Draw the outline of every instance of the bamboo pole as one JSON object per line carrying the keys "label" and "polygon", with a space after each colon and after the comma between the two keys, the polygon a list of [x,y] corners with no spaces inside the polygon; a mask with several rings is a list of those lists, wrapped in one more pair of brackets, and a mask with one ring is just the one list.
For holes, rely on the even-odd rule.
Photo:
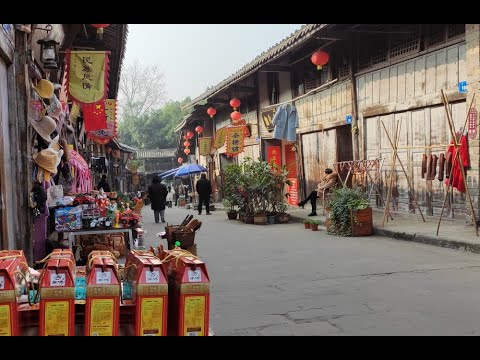
{"label": "bamboo pole", "polygon": [[[422,212],[417,200],[409,177],[407,173],[401,160],[397,153],[397,157],[399,162],[406,177],[409,189],[411,191],[414,203],[415,203],[419,211],[422,218],[423,222],[425,222],[425,219]],[[389,134],[385,126],[382,121],[382,124],[387,135],[389,142],[393,148],[393,144]]]}
{"label": "bamboo pole", "polygon": [[[443,216],[443,212],[449,195],[450,193],[450,186],[451,182],[450,180],[452,176],[453,172],[453,168],[455,164],[456,159],[457,159],[459,154],[456,150],[456,155],[452,161],[452,165],[449,177],[449,185],[447,186],[447,190],[445,194],[443,205],[441,211],[440,217],[438,222],[436,235],[438,236],[439,234],[439,230],[441,222]],[[469,114],[474,102],[475,96],[476,95],[474,92],[466,117],[463,128],[465,129],[466,126],[468,121]],[[454,136],[454,143],[456,143],[456,139]],[[453,193],[453,186],[452,188],[452,195]],[[443,102],[443,97],[442,100]]]}
{"label": "bamboo pole", "polygon": [[[384,224],[386,219],[388,223],[388,218],[387,214],[391,213],[390,212],[390,203],[393,184],[393,178],[396,166],[396,158],[398,142],[399,138],[399,134],[401,127],[401,119],[400,122],[397,122],[394,136],[395,138],[395,146],[392,146],[392,158],[390,175],[389,180],[389,185],[387,191],[387,196],[386,200],[382,226],[386,225]],[[385,127],[382,120],[382,125]]]}
{"label": "bamboo pole", "polygon": [[[449,104],[442,88],[441,92],[445,110],[447,114],[447,118],[451,135],[453,139],[455,147],[456,153],[455,159],[458,157],[461,172],[465,188],[470,209],[474,224],[475,224],[476,236],[479,236],[478,229],[478,225],[477,223],[472,201],[468,187],[465,170],[463,163],[459,157],[459,150],[458,152],[460,146],[457,141],[455,131],[455,126],[452,117],[451,111],[448,107]],[[468,119],[468,113],[470,112],[470,108],[467,114],[467,118],[465,123],[464,130]],[[449,177],[449,187],[451,180]],[[464,136],[463,131],[461,136]],[[473,97],[472,99],[472,105],[473,103]],[[453,186],[452,191],[453,193]],[[452,168],[453,171],[453,165]]]}

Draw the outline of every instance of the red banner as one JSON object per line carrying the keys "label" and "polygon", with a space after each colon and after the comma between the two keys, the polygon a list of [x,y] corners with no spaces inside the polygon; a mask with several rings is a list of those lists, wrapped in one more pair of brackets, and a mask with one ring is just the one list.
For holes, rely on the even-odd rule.
{"label": "red banner", "polygon": [[288,197],[288,201],[289,205],[293,205],[296,206],[299,200],[298,197],[298,182],[297,178],[288,178],[288,180],[293,184],[289,186],[288,187],[288,193],[291,195]]}
{"label": "red banner", "polygon": [[281,146],[267,146],[267,162],[270,163],[273,161],[276,165],[280,168],[282,164],[281,150]]}

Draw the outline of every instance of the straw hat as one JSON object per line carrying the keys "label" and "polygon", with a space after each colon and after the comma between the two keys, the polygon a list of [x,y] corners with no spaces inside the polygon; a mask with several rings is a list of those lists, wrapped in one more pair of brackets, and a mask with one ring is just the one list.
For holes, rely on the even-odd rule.
{"label": "straw hat", "polygon": [[31,123],[36,132],[47,142],[49,143],[53,140],[50,136],[56,129],[57,125],[55,120],[52,117],[48,116],[44,116],[38,121],[32,120]]}
{"label": "straw hat", "polygon": [[39,96],[45,99],[48,99],[53,95],[54,91],[54,87],[53,83],[45,79],[41,79],[38,83],[37,86],[34,87],[36,91]]}
{"label": "straw hat", "polygon": [[33,155],[33,158],[36,164],[45,170],[56,175],[57,171],[57,166],[60,164],[61,158],[63,155],[63,150],[56,151],[52,148],[48,148],[43,150],[38,153]]}

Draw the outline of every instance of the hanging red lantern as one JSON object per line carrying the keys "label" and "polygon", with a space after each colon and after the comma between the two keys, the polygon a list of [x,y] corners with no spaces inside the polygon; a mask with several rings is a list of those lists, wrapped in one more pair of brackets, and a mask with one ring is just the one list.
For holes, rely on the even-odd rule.
{"label": "hanging red lantern", "polygon": [[241,101],[239,99],[235,98],[234,98],[230,100],[230,106],[234,109],[232,110],[237,110],[238,106],[239,108],[241,104]]}
{"label": "hanging red lantern", "polygon": [[185,154],[188,155],[189,155],[191,151],[190,150],[189,148],[185,148],[184,151]]}
{"label": "hanging red lantern", "polygon": [[213,118],[216,113],[216,109],[212,107],[211,107],[207,109],[207,114],[211,116],[209,117],[212,117]]}
{"label": "hanging red lantern", "polygon": [[329,60],[329,54],[324,51],[316,51],[318,52],[313,53],[311,57],[311,60],[314,65],[317,65],[317,70],[321,70],[323,66],[327,64]]}
{"label": "hanging red lantern", "polygon": [[183,161],[183,158],[180,157],[177,159],[178,163],[181,163],[179,164],[183,163],[184,159]]}
{"label": "hanging red lantern", "polygon": [[242,118],[242,114],[241,113],[237,111],[233,111],[231,114],[231,116],[232,120],[236,121],[241,119]]}
{"label": "hanging red lantern", "polygon": [[202,126],[197,126],[195,129],[195,131],[199,134],[203,132],[204,130]]}
{"label": "hanging red lantern", "polygon": [[184,145],[185,147],[189,147],[191,145],[190,142],[186,141],[185,140]]}
{"label": "hanging red lantern", "polygon": [[103,36],[104,28],[108,27],[111,24],[90,24],[97,29],[97,36],[99,40],[103,39]]}
{"label": "hanging red lantern", "polygon": [[188,140],[189,139],[187,135],[184,135],[183,138],[184,140]]}
{"label": "hanging red lantern", "polygon": [[186,135],[187,137],[187,139],[191,139],[194,135],[194,133],[190,131],[188,131]]}

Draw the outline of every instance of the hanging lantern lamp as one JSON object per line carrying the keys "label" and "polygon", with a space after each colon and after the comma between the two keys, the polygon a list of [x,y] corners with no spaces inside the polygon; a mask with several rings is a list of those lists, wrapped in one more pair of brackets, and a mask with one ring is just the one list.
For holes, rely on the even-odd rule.
{"label": "hanging lantern lamp", "polygon": [[186,141],[185,140],[184,145],[185,147],[189,147],[191,145],[190,142]]}
{"label": "hanging lantern lamp", "polygon": [[97,36],[99,40],[102,40],[103,38],[103,34],[104,28],[108,27],[111,24],[90,24],[97,29]]}
{"label": "hanging lantern lamp", "polygon": [[190,131],[188,131],[186,135],[187,137],[187,139],[191,139],[194,135],[194,133]]}
{"label": "hanging lantern lamp", "polygon": [[233,111],[231,114],[231,116],[232,120],[237,121],[241,119],[242,118],[242,114],[241,113],[237,111]]}
{"label": "hanging lantern lamp", "polygon": [[207,114],[211,116],[209,117],[212,117],[213,118],[216,113],[216,109],[213,107],[211,107],[207,109]]}
{"label": "hanging lantern lamp", "polygon": [[232,110],[237,110],[238,106],[239,108],[241,104],[241,101],[239,99],[235,98],[234,98],[230,100],[230,106],[234,109]]}
{"label": "hanging lantern lamp", "polygon": [[185,148],[184,151],[185,154],[188,155],[189,155],[191,151],[190,150],[189,148]]}
{"label": "hanging lantern lamp", "polygon": [[321,51],[321,50],[312,54],[311,59],[312,63],[315,65],[317,65],[317,70],[321,70],[323,66],[327,64],[329,60],[329,54],[324,51]]}
{"label": "hanging lantern lamp", "polygon": [[182,161],[184,161],[182,157],[179,157],[177,160],[179,164],[180,162],[180,164],[184,162]]}
{"label": "hanging lantern lamp", "polygon": [[204,130],[202,126],[197,126],[195,129],[195,131],[199,134],[203,132]]}

